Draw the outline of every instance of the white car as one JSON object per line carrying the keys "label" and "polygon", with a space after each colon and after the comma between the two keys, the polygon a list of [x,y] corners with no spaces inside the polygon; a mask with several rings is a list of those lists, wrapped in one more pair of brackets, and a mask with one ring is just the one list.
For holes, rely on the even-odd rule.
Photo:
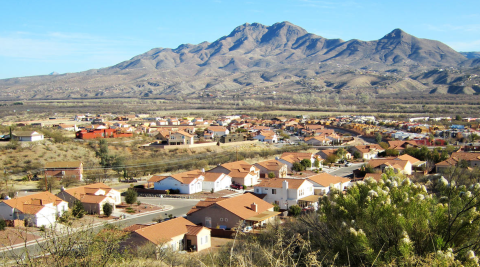
{"label": "white car", "polygon": [[252,231],[253,228],[251,226],[247,226],[241,231],[244,232],[248,232]]}

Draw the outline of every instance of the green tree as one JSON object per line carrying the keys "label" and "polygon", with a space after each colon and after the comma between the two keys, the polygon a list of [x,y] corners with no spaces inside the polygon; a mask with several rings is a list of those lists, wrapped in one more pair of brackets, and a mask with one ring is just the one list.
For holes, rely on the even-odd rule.
{"label": "green tree", "polygon": [[296,205],[292,205],[291,207],[290,205],[288,212],[289,210],[289,215],[292,216],[296,217],[300,215],[302,211],[302,208],[300,206]]}
{"label": "green tree", "polygon": [[268,178],[275,178],[275,173],[271,172],[268,173]]}
{"label": "green tree", "polygon": [[375,137],[375,140],[377,144],[381,142],[382,140],[382,135],[379,133],[377,133]]}
{"label": "green tree", "polygon": [[137,200],[137,192],[132,188],[130,188],[126,191],[125,196],[125,202],[130,205],[135,203]]}
{"label": "green tree", "polygon": [[299,162],[304,166],[304,170],[308,169],[306,168],[311,168],[312,164],[310,159],[303,159]]}
{"label": "green tree", "polygon": [[294,162],[292,166],[292,170],[297,172],[304,171],[305,169],[304,165],[303,165],[299,162]]}
{"label": "green tree", "polygon": [[275,211],[277,212],[281,210],[280,209],[279,205],[278,205],[274,203],[273,202],[274,210]]}
{"label": "green tree", "polygon": [[4,231],[6,227],[6,221],[4,219],[0,219],[0,231]]}
{"label": "green tree", "polygon": [[315,159],[314,163],[314,167],[318,169],[320,166],[320,157],[317,156]]}
{"label": "green tree", "polygon": [[110,217],[110,215],[111,215],[113,211],[113,207],[110,203],[106,202],[103,206],[102,208],[103,212],[106,217]]}
{"label": "green tree", "polygon": [[78,200],[74,201],[72,209],[72,215],[77,218],[82,218],[85,214],[86,213],[82,203]]}
{"label": "green tree", "polygon": [[354,158],[359,159],[361,158],[361,153],[360,152],[356,150],[356,152],[355,150],[353,154]]}

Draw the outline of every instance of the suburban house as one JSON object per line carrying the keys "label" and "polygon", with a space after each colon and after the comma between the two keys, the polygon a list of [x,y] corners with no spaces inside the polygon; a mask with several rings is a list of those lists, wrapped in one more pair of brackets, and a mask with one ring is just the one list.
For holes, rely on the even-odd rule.
{"label": "suburban house", "polygon": [[415,148],[419,147],[416,141],[408,141],[397,140],[393,141],[388,141],[389,146],[388,149],[394,149],[400,151],[398,152],[403,152],[405,148],[413,147]]}
{"label": "suburban house", "polygon": [[16,131],[12,133],[12,135],[11,139],[14,140],[22,142],[31,142],[44,140],[44,135],[35,131]]}
{"label": "suburban house", "polygon": [[[314,195],[314,189],[313,184],[305,179],[291,179],[273,178],[264,181],[254,187],[254,193],[259,195],[261,194],[265,195],[262,200],[272,203],[277,204],[282,209],[288,209],[289,206],[295,205],[299,205],[301,200],[309,196]],[[308,201],[311,202],[316,202],[314,201]],[[315,199],[318,201],[318,198]]]}
{"label": "suburban house", "polygon": [[398,156],[397,159],[402,160],[408,160],[412,165],[412,170],[421,168],[424,166],[426,166],[426,161],[420,161],[420,160],[413,157],[407,154],[403,154],[405,155]]}
{"label": "suburban house", "polygon": [[376,144],[372,144],[370,145],[360,145],[352,147],[353,152],[358,151],[360,154],[361,158],[368,160],[371,159],[376,158],[378,157],[378,153],[386,151],[380,145]]}
{"label": "suburban house", "polygon": [[332,142],[332,140],[323,135],[321,135],[319,136],[307,137],[304,139],[305,143],[310,144],[308,145],[319,146],[330,145]]}
{"label": "suburban house", "polygon": [[181,194],[192,194],[200,192],[203,190],[202,184],[205,177],[205,173],[199,170],[195,170],[191,171],[185,172],[167,176],[152,176],[148,181],[149,184],[152,183],[155,190],[168,190],[172,189],[179,190]]}
{"label": "suburban house", "polygon": [[80,161],[72,161],[70,162],[47,162],[45,166],[45,175],[48,177],[56,177],[62,179],[68,177],[70,177],[79,180],[83,180],[83,163]]}
{"label": "suburban house", "polygon": [[460,152],[455,152],[451,154],[452,155],[448,159],[438,163],[435,165],[437,173],[442,171],[451,167],[457,166],[462,160],[466,162],[468,166],[472,168],[480,166],[480,154],[476,153]]}
{"label": "suburban house", "polygon": [[244,161],[236,161],[234,162],[226,163],[216,167],[208,171],[209,172],[220,173],[224,173],[232,177],[232,183],[248,186],[252,186],[258,183],[260,175],[260,170],[253,165],[249,164]]}
{"label": "suburban house", "polygon": [[216,137],[220,137],[224,135],[228,135],[229,134],[229,130],[226,127],[222,126],[209,126],[206,130],[204,134],[204,137],[209,139],[213,139]]}
{"label": "suburban house", "polygon": [[171,133],[169,136],[168,140],[168,144],[171,145],[189,145],[194,144],[194,136],[182,130],[179,130],[179,131]]}
{"label": "suburban house", "polygon": [[121,195],[119,191],[113,189],[102,183],[96,183],[94,184],[67,189],[62,188],[60,192],[56,195],[60,198],[68,202],[69,206],[72,207],[75,201],[80,201],[84,208],[87,213],[96,214],[103,214],[103,205],[107,203],[111,204],[115,210],[115,205],[121,204]]}
{"label": "suburban house", "polygon": [[207,172],[204,174],[203,187],[203,191],[210,191],[213,189],[214,192],[230,188],[230,186],[232,183],[232,179],[229,175],[222,173]]}
{"label": "suburban house", "polygon": [[273,173],[274,174],[276,178],[282,178],[286,177],[288,169],[287,165],[275,159],[271,160],[269,160],[256,163],[253,165],[256,167],[260,170],[260,176],[264,177],[268,177],[269,173]]}
{"label": "suburban house", "polygon": [[[332,155],[336,155],[338,149],[328,149],[326,150],[321,150],[317,153],[321,158],[326,159],[330,156]],[[349,160],[353,157],[352,156],[351,153],[345,150],[345,152],[344,159]],[[338,160],[341,160],[340,156],[339,158],[338,156]]]}
{"label": "suburban house", "polygon": [[342,177],[336,176],[326,173],[319,173],[321,174],[314,175],[305,179],[313,184],[314,190],[315,195],[324,195],[329,193],[331,187],[335,188],[341,191],[343,191],[350,186],[350,179]]}
{"label": "suburban house", "polygon": [[368,166],[369,165],[375,169],[380,171],[383,173],[387,167],[394,168],[395,172],[402,173],[407,175],[411,175],[412,173],[412,165],[408,160],[404,160],[397,158],[380,158],[378,159],[373,159],[368,162]]}
{"label": "suburban house", "polygon": [[208,198],[197,203],[187,214],[187,219],[192,222],[198,225],[202,225],[209,228],[231,229],[240,226],[255,226],[264,225],[274,220],[274,218],[281,212],[275,212],[273,205],[265,201],[250,193],[245,194],[229,198],[222,197],[218,198]]}
{"label": "suburban house", "polygon": [[134,133],[130,133],[117,129],[107,129],[106,127],[102,127],[103,129],[100,128],[88,129],[81,130],[76,132],[76,139],[87,139],[106,138],[113,138],[132,137]]}
{"label": "suburban house", "polygon": [[62,216],[65,211],[68,211],[68,203],[49,192],[43,192],[22,197],[18,197],[11,199],[6,199],[0,202],[0,218],[7,220],[24,220],[26,226],[40,227],[41,226],[48,226],[53,224],[58,216]]}
{"label": "suburban house", "polygon": [[278,137],[275,132],[271,131],[260,131],[260,133],[252,138],[261,142],[272,143],[278,143]]}
{"label": "suburban house", "polygon": [[317,158],[316,154],[311,153],[291,152],[284,152],[281,156],[281,157],[277,159],[279,161],[286,164],[288,169],[291,170],[294,162],[302,162],[300,161],[304,159],[308,159],[310,160],[312,164],[310,167],[314,166],[314,163]]}
{"label": "suburban house", "polygon": [[139,224],[135,224],[124,229],[126,231],[130,232],[130,236],[125,243],[131,246],[141,246],[150,243],[156,244],[158,249],[170,249],[174,251],[180,251],[184,250],[191,251],[200,251],[211,247],[211,230],[205,227],[196,225],[192,222],[182,217],[179,217],[159,223],[147,225]]}

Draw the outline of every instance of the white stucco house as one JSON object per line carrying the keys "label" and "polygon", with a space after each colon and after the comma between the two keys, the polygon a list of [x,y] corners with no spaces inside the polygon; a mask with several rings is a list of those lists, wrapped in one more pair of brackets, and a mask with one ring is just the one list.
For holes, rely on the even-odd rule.
{"label": "white stucco house", "polygon": [[167,176],[152,176],[148,181],[149,184],[153,183],[154,190],[163,190],[178,189],[181,194],[192,194],[200,192],[203,190],[203,182],[205,177],[203,172],[199,170],[192,170],[194,171],[184,172]]}
{"label": "white stucco house", "polygon": [[32,142],[44,140],[44,135],[35,131],[16,131],[12,133],[12,140],[13,140],[24,142]]}
{"label": "white stucco house", "polygon": [[169,136],[168,143],[170,145],[190,145],[194,144],[194,136],[182,130],[180,130],[176,132],[172,132]]}
{"label": "white stucco house", "polygon": [[49,226],[55,223],[57,216],[62,216],[64,212],[68,211],[68,202],[62,200],[49,192],[43,192],[23,197],[19,197],[5,200],[0,203],[0,218],[7,220],[25,220],[25,225],[34,227]]}
{"label": "white stucco house", "polygon": [[260,170],[254,166],[244,161],[234,161],[236,162],[231,162],[223,164],[212,169],[207,172],[220,173],[224,173],[228,175],[232,178],[232,183],[242,185],[251,186],[259,183],[260,174]]}
{"label": "white stucco house", "polygon": [[103,214],[103,205],[106,203],[112,204],[114,211],[117,205],[121,204],[121,193],[118,191],[102,183],[96,183],[83,186],[66,189],[62,187],[61,191],[56,195],[60,198],[68,202],[71,208],[75,201],[80,201],[84,208],[87,213],[96,214]]}
{"label": "white stucco house", "polygon": [[335,188],[341,191],[343,191],[351,185],[351,179],[347,178],[336,176],[326,173],[321,173],[316,175],[306,178],[309,182],[313,184],[314,190],[315,195],[321,195],[328,194],[331,188]]}
{"label": "white stucco house", "polygon": [[297,179],[273,178],[264,181],[259,184],[254,186],[254,193],[257,195],[264,195],[263,200],[269,203],[273,203],[279,205],[281,209],[288,209],[289,206],[295,205],[299,205],[302,199],[309,196],[314,195],[314,188],[312,183],[304,179]]}
{"label": "white stucco house", "polygon": [[204,176],[203,185],[203,191],[210,191],[213,189],[214,192],[230,188],[230,186],[232,183],[232,177],[226,174],[222,173],[205,172]]}

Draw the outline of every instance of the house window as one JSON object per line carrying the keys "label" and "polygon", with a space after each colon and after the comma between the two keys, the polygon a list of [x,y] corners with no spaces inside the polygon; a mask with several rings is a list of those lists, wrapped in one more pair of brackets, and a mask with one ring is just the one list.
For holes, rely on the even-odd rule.
{"label": "house window", "polygon": [[220,218],[220,221],[223,221],[223,218]]}
{"label": "house window", "polygon": [[272,189],[272,194],[276,194],[276,189]]}
{"label": "house window", "polygon": [[227,222],[228,220],[228,218],[225,218],[224,221]]}

